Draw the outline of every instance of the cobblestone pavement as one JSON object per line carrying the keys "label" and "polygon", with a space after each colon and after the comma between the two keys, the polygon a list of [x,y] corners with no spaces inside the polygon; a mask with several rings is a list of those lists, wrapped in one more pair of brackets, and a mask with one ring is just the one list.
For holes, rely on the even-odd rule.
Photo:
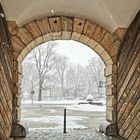
{"label": "cobblestone pavement", "polygon": [[33,129],[35,130],[31,130],[28,135],[25,139],[15,139],[18,140],[121,140],[117,138],[108,137],[94,129],[71,129],[67,130],[67,133],[65,134],[63,134],[61,130],[51,129],[53,130],[45,129]]}

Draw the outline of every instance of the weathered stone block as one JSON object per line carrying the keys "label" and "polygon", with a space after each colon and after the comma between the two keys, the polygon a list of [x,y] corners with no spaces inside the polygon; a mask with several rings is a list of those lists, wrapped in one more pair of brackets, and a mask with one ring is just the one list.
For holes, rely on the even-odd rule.
{"label": "weathered stone block", "polygon": [[52,40],[52,33],[50,33],[43,35],[44,41],[44,42],[48,42],[48,41]]}
{"label": "weathered stone block", "polygon": [[115,65],[117,62],[117,54],[111,57],[111,58]]}
{"label": "weathered stone block", "polygon": [[16,107],[16,120],[19,121],[20,121],[21,115],[21,109],[22,108]]}
{"label": "weathered stone block", "polygon": [[7,21],[8,26],[10,34],[17,34],[18,27],[15,21]]}
{"label": "weathered stone block", "polygon": [[15,103],[17,107],[20,107],[21,105],[21,96],[17,95],[16,95],[15,99],[16,97],[15,102],[17,103]]}
{"label": "weathered stone block", "polygon": [[110,59],[105,62],[106,66],[112,65],[113,63],[113,61],[111,57]]}
{"label": "weathered stone block", "polygon": [[34,44],[35,46],[33,47],[36,47],[41,44],[44,43],[44,39],[41,35],[41,37],[39,37],[34,40]]}
{"label": "weathered stone block", "polygon": [[13,72],[13,80],[15,84],[18,83],[18,70],[14,71]]}
{"label": "weathered stone block", "polygon": [[113,34],[119,38],[120,40],[124,40],[123,39],[125,35],[127,30],[127,28],[119,28],[121,27],[117,28]]}
{"label": "weathered stone block", "polygon": [[17,60],[17,59],[20,54],[21,53],[19,53],[15,51],[13,53],[13,59],[16,60]]}
{"label": "weathered stone block", "polygon": [[12,45],[14,50],[17,52],[22,53],[20,52],[24,49],[22,48],[25,48],[25,46],[21,40],[16,36],[13,36],[11,39]]}
{"label": "weathered stone block", "polygon": [[[21,57],[23,58],[21,59],[20,60],[20,62],[24,59],[29,52],[30,52],[26,46],[21,53],[19,57]],[[19,59],[18,57],[18,61],[19,61]]]}
{"label": "weathered stone block", "polygon": [[105,135],[112,136],[117,136],[117,123],[115,122],[111,123],[106,121],[104,123],[103,121],[100,125],[99,131],[103,133],[105,133]]}
{"label": "weathered stone block", "polygon": [[42,25],[43,23],[42,27],[41,32],[42,30],[43,35],[50,33],[51,33],[51,29],[48,18],[46,17],[42,19]]}
{"label": "weathered stone block", "polygon": [[116,113],[115,115],[116,111],[115,113],[115,108],[109,107],[107,107],[106,112],[106,117],[107,121],[112,122],[116,122]]}
{"label": "weathered stone block", "polygon": [[22,81],[22,74],[18,73],[18,85],[21,85]]}
{"label": "weathered stone block", "polygon": [[109,95],[115,95],[116,94],[116,90],[117,90],[115,86],[113,85],[109,85],[111,86],[107,86],[106,91],[106,93],[107,97]]}
{"label": "weathered stone block", "polygon": [[98,43],[92,39],[90,39],[87,44],[91,49],[93,49],[97,46],[95,45],[98,45]]}
{"label": "weathered stone block", "polygon": [[18,68],[18,61],[14,61],[13,64],[13,69],[15,72]]}
{"label": "weathered stone block", "polygon": [[27,48],[28,52],[29,52],[34,48],[35,48],[36,45],[34,41],[32,42],[29,44],[28,44],[26,48]]}
{"label": "weathered stone block", "polygon": [[111,96],[107,95],[106,102],[106,106],[109,107],[114,107],[114,106],[116,103],[115,97],[113,96]]}
{"label": "weathered stone block", "polygon": [[[111,58],[112,56],[116,56],[118,53],[119,46],[115,43],[110,46],[111,47],[106,48],[106,51],[110,54]],[[118,42],[118,44],[119,44],[119,43]]]}
{"label": "weathered stone block", "polygon": [[84,35],[90,38],[94,30],[97,25],[95,24],[93,24],[88,21],[86,21],[83,32],[83,36]]}
{"label": "weathered stone block", "polygon": [[29,32],[31,36],[34,40],[35,39],[41,36],[42,35],[37,24],[36,25],[36,21],[32,21],[34,22],[31,22],[25,25],[25,27],[28,32],[28,34]]}
{"label": "weathered stone block", "polygon": [[71,38],[72,40],[79,41],[81,34],[74,32],[73,31]]}
{"label": "weathered stone block", "polygon": [[20,64],[21,62],[22,64],[23,58],[21,54],[23,53],[21,52],[22,53],[18,56],[17,60]]}
{"label": "weathered stone block", "polygon": [[105,62],[110,59],[110,55],[105,51],[101,53],[100,56],[104,61]]}
{"label": "weathered stone block", "polygon": [[14,123],[13,126],[13,130],[12,137],[17,138],[21,138],[26,137],[27,133],[28,133],[28,129],[26,125],[26,129],[24,125],[24,128],[23,125],[18,123]]}
{"label": "weathered stone block", "polygon": [[105,72],[105,76],[108,76],[112,74],[113,73],[117,74],[115,73],[117,73],[117,65],[114,64],[112,65],[107,66]]}
{"label": "weathered stone block", "polygon": [[84,26],[85,22],[85,20],[77,18],[74,18],[74,21],[73,32],[80,33],[80,35],[83,31]]}
{"label": "weathered stone block", "polygon": [[87,42],[88,42],[90,38],[84,35],[81,35],[80,40],[81,43],[87,44]]}
{"label": "weathered stone block", "polygon": [[52,40],[61,40],[61,36],[53,36]]}
{"label": "weathered stone block", "polygon": [[36,20],[36,24],[37,24],[43,36],[44,35],[47,33],[50,33],[51,31],[50,26],[48,20],[48,18],[41,18]]}
{"label": "weathered stone block", "polygon": [[53,32],[52,35],[54,37],[61,37],[62,33],[60,32]]}
{"label": "weathered stone block", "polygon": [[101,54],[106,50],[99,44],[95,46],[97,47],[94,48],[94,50],[99,56]]}
{"label": "weathered stone block", "polygon": [[18,96],[17,99],[17,106],[20,107],[21,105],[21,96]]}
{"label": "weathered stone block", "polygon": [[64,40],[68,40],[72,37],[71,36],[72,33],[68,31],[63,31],[62,34],[61,39]]}
{"label": "weathered stone block", "polygon": [[114,41],[114,39],[110,33],[106,33],[102,40],[101,40],[100,44],[105,48],[109,47]]}
{"label": "weathered stone block", "polygon": [[91,38],[98,42],[100,42],[102,38],[103,38],[106,33],[106,30],[102,27],[98,25],[98,27],[97,25],[93,33]]}
{"label": "weathered stone block", "polygon": [[117,79],[117,75],[115,74],[111,74],[113,75],[109,75],[106,79],[106,86],[112,85],[116,85]]}
{"label": "weathered stone block", "polygon": [[53,32],[60,32],[61,30],[61,18],[59,17],[52,17],[54,18],[49,18],[49,21],[52,33]]}
{"label": "weathered stone block", "polygon": [[25,45],[27,45],[33,40],[29,33],[27,32],[26,28],[23,27],[18,29],[18,35],[17,33],[18,36],[22,41]]}
{"label": "weathered stone block", "polygon": [[62,17],[62,23],[61,21],[62,27],[62,31],[67,31],[72,32],[73,23],[73,19],[68,17]]}
{"label": "weathered stone block", "polygon": [[21,85],[18,85],[18,90],[17,95],[20,96],[22,92],[21,89]]}
{"label": "weathered stone block", "polygon": [[17,87],[16,83],[14,83],[13,90],[13,95],[17,95],[18,93],[18,85]]}

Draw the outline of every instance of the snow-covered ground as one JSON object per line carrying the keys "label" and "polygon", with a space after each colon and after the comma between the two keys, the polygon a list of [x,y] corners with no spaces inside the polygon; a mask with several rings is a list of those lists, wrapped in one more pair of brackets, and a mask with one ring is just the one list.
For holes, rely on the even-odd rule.
{"label": "snow-covered ground", "polygon": [[[24,140],[121,140],[118,138],[107,136],[106,136],[102,133],[99,132],[95,129],[87,129],[89,128],[81,129],[71,129],[67,130],[67,133],[63,134],[63,131],[58,129],[59,130],[55,129],[57,130],[51,129],[41,129],[35,128],[37,129],[30,129],[29,133],[25,139]],[[17,140],[22,140],[24,139],[17,138],[19,139],[14,139]]]}
{"label": "snow-covered ground", "polygon": [[[65,104],[63,105],[70,104],[78,104],[82,102],[83,103],[88,103],[88,101],[84,100],[57,100],[53,101],[34,101],[33,100],[33,104],[42,104],[46,105],[57,104],[62,104],[60,105]],[[25,104],[31,104],[32,102],[31,100],[22,100],[22,102],[20,103]],[[92,102],[97,103],[101,103],[105,104],[105,100],[101,100],[97,101],[96,100]]]}
{"label": "snow-covered ground", "polygon": [[[56,104],[65,104],[63,105],[68,104],[78,104],[79,102],[79,100],[56,100],[54,101],[33,101],[33,105],[34,104],[43,104],[47,105]],[[32,103],[32,101],[30,100],[25,100],[21,102],[23,103],[21,104],[28,104]],[[85,101],[84,100],[84,102],[85,102]]]}
{"label": "snow-covered ground", "polygon": [[78,105],[73,105],[67,106],[67,109],[72,110],[78,110],[92,112],[105,112],[106,108],[106,106],[105,105],[101,106],[97,105],[85,104],[82,104]]}
{"label": "snow-covered ground", "polygon": [[[84,100],[59,100],[55,101],[34,101],[33,104],[36,105],[64,105],[64,109],[65,108],[69,110],[76,110],[95,112],[105,112],[106,109],[105,102],[104,100],[98,101],[93,101],[93,103],[96,103],[94,104],[89,104],[88,101]],[[24,105],[31,104],[31,100],[25,100],[27,101],[22,101],[22,105]],[[104,105],[97,105],[95,104],[97,103],[101,103]]]}
{"label": "snow-covered ground", "polygon": [[39,129],[45,129],[43,128],[50,129],[59,129],[63,130],[63,121],[64,115],[63,117],[64,112],[64,108],[68,109],[67,110],[67,127],[68,129],[79,128],[96,128],[99,126],[100,122],[105,120],[105,114],[106,106],[103,101],[96,101],[96,103],[101,103],[104,105],[89,104],[87,101],[83,100],[69,100],[49,101],[42,101],[40,102],[36,101],[35,100],[33,105],[31,104],[31,100],[26,101],[22,102],[22,117],[21,121],[24,122],[28,125],[30,129],[38,128]]}
{"label": "snow-covered ground", "polygon": [[[43,122],[45,125],[46,123],[46,128],[48,123],[49,124],[50,124],[55,127],[51,127],[50,125],[49,129],[62,129],[63,131],[63,116],[49,116],[45,117],[41,117],[39,119],[39,117],[23,118],[22,121],[26,122],[28,124],[29,122],[36,123]],[[87,128],[84,126],[76,123],[76,121],[82,121],[82,120],[87,118],[88,117],[74,116],[67,116],[67,127],[68,129],[73,128]],[[44,129],[45,127],[39,127],[41,128],[37,128],[40,129]],[[34,127],[30,128],[28,129],[34,129]]]}

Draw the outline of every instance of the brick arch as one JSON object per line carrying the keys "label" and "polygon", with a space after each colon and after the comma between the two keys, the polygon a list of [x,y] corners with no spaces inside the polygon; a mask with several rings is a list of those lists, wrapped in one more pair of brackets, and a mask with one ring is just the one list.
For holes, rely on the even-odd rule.
{"label": "brick arch", "polygon": [[106,92],[107,98],[107,106],[106,117],[108,121],[112,122],[116,122],[116,97],[117,99],[116,92],[116,73],[117,69],[116,64],[116,58],[119,47],[120,41],[116,36],[112,34],[104,28],[97,24],[84,19],[79,18],[62,16],[57,16],[59,17],[48,17],[37,19],[26,24],[21,27],[16,28],[13,30],[11,30],[11,40],[14,52],[14,70],[13,74],[14,80],[14,94],[15,98],[14,102],[14,112],[13,116],[15,123],[20,120],[20,114],[19,116],[20,110],[20,90],[21,78],[22,70],[21,63],[26,56],[32,49],[36,47],[40,44],[51,40],[74,40],[84,44],[88,46],[98,54],[106,65],[106,69],[105,74],[107,82],[107,88]]}

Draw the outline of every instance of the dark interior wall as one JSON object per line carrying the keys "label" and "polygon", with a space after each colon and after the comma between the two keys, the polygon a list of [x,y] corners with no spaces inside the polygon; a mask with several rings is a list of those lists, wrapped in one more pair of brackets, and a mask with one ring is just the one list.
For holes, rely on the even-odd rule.
{"label": "dark interior wall", "polygon": [[8,30],[6,20],[4,15],[3,12],[1,5],[0,6],[0,140],[6,140],[10,138],[12,130],[12,85],[13,87],[12,78],[12,64],[13,66],[12,48],[10,45],[8,34]]}
{"label": "dark interior wall", "polygon": [[119,135],[128,140],[140,140],[140,10],[138,13],[131,24],[122,43],[120,52],[118,58],[118,71],[117,86],[118,98],[117,111],[117,115],[118,127]]}

